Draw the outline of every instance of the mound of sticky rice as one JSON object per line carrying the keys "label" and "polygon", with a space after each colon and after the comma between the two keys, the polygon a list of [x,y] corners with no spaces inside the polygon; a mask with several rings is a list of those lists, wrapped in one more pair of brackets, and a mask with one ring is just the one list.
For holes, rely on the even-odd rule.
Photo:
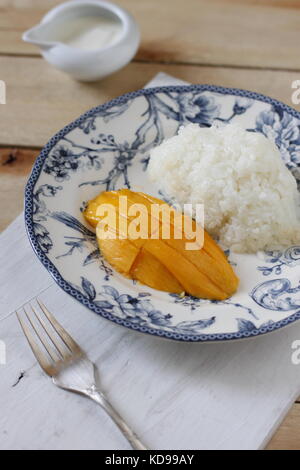
{"label": "mound of sticky rice", "polygon": [[[183,208],[183,204],[204,204],[206,230],[219,241],[223,248],[228,248],[236,252],[254,252],[266,249],[278,249],[299,243],[300,239],[300,198],[297,188],[296,180],[286,167],[275,144],[260,133],[246,131],[237,125],[230,124],[220,127],[201,128],[196,124],[190,124],[179,130],[178,135],[168,139],[151,151],[148,172],[150,179],[167,195],[175,200]],[[195,206],[191,215],[195,216]]]}

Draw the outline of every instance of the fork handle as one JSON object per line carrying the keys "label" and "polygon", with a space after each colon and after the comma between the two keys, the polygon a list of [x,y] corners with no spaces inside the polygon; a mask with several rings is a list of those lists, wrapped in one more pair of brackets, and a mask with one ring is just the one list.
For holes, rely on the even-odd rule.
{"label": "fork handle", "polygon": [[90,398],[102,407],[112,419],[118,427],[131,446],[135,450],[148,450],[141,442],[138,438],[136,434],[132,431],[119,414],[113,407],[103,393],[99,391],[96,387],[92,387],[91,389],[87,391],[87,396]]}

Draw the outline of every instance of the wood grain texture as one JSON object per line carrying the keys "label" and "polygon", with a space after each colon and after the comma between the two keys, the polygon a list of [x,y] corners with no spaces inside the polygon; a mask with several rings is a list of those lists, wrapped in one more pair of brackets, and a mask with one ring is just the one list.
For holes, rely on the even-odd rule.
{"label": "wood grain texture", "polygon": [[23,209],[24,187],[33,163],[39,152],[36,150],[22,149],[14,147],[15,148],[0,148],[0,183],[2,200],[1,204],[0,219],[0,232],[12,222]]}
{"label": "wood grain texture", "polygon": [[[137,0],[118,0],[120,5],[130,10],[140,24],[143,39],[136,59],[149,61],[244,66],[300,70],[299,50],[298,52],[300,2],[295,0],[291,1],[271,1],[203,0],[190,0],[182,15],[182,0],[152,0],[148,2]],[[56,0],[30,1],[16,1],[0,0],[0,53],[19,54],[39,54],[38,49],[32,45],[22,43],[21,32],[35,25],[50,7],[62,2]]]}
{"label": "wood grain texture", "polygon": [[300,404],[295,404],[268,445],[266,450],[300,450]]}
{"label": "wood grain texture", "polygon": [[79,83],[53,68],[40,58],[32,58],[0,56],[1,78],[7,82],[7,105],[0,105],[0,118],[2,124],[0,130],[0,145],[15,146],[42,147],[53,134],[91,107],[98,105],[121,94],[141,88],[159,71],[163,71],[174,76],[192,83],[210,83],[232,87],[238,87],[264,93],[291,104],[291,82],[300,77],[294,72],[272,71],[237,69],[218,67],[203,67],[161,64],[131,63],[121,71],[99,82],[91,83]]}

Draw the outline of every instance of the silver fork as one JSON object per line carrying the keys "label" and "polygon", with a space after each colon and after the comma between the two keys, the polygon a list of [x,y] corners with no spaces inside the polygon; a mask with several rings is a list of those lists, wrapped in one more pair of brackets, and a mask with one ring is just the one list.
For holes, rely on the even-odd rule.
{"label": "silver fork", "polygon": [[[88,358],[79,346],[58,322],[41,301],[36,299],[43,314],[38,311],[33,305],[30,305],[31,313],[23,308],[25,315],[24,319],[16,312],[18,318],[24,333],[35,356],[39,364],[46,374],[52,378],[54,384],[62,389],[78,393],[86,396],[93,400],[105,410],[115,423],[128,441],[133,449],[138,450],[146,450],[146,448],[109,402],[105,396],[98,388],[96,384],[95,373],[95,366]],[[41,344],[40,347],[36,341],[37,338]]]}

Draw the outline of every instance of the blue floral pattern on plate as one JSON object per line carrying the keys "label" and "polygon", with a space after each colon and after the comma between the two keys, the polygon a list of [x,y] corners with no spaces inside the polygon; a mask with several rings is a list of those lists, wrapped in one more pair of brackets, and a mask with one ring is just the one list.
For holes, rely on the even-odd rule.
{"label": "blue floral pattern on plate", "polygon": [[124,278],[113,270],[105,261],[99,252],[93,231],[86,224],[82,215],[86,202],[101,191],[126,187],[164,197],[151,186],[145,172],[149,159],[149,149],[175,134],[180,126],[192,122],[208,127],[214,122],[227,123],[236,122],[252,132],[260,132],[276,143],[287,166],[300,184],[300,116],[298,112],[273,99],[248,91],[203,85],[152,88],[130,93],[89,111],[55,135],[45,147],[37,159],[26,187],[25,222],[30,241],[38,257],[62,289],[99,315],[134,330],[180,341],[212,341],[238,339],[260,335],[280,328],[300,318],[300,288],[299,283],[300,247],[296,246],[280,251],[261,253],[257,256],[228,253],[231,262],[241,279],[241,286],[233,297],[223,302],[209,301],[188,296],[183,297],[153,290]]}
{"label": "blue floral pattern on plate", "polygon": [[264,254],[264,258],[265,262],[270,264],[267,266],[258,266],[258,270],[262,272],[264,276],[268,276],[272,274],[280,275],[285,267],[295,268],[297,265],[300,266],[300,246],[293,246],[283,251],[266,251]]}

